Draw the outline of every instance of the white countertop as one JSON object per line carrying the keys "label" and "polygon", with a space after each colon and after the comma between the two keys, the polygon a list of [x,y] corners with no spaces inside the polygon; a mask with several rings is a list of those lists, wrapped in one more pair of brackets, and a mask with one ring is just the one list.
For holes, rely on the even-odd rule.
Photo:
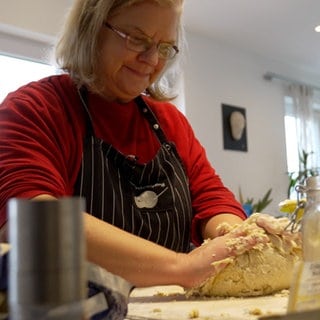
{"label": "white countertop", "polygon": [[197,298],[193,297],[189,298],[185,296],[183,288],[178,286],[160,286],[154,287],[134,289],[131,294],[128,309],[128,319],[140,319],[144,319],[183,320],[187,319],[210,320],[255,320],[262,316],[279,315],[285,314],[287,310],[288,296],[288,291],[273,295],[260,297],[242,298]]}

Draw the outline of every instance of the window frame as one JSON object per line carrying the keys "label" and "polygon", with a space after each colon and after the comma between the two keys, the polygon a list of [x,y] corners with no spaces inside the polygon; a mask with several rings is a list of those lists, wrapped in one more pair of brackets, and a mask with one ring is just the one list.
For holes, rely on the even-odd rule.
{"label": "window frame", "polygon": [[[284,119],[285,127],[285,140],[286,146],[287,168],[288,172],[298,172],[300,168],[299,167],[299,158],[298,160],[300,150],[298,150],[298,143],[295,135],[293,136],[292,132],[296,131],[296,118],[293,112],[293,101],[291,96],[285,95],[284,99],[285,109]],[[320,91],[316,91],[314,95],[313,103],[312,107],[314,116],[318,120],[313,119],[312,123],[313,133],[313,137],[315,141],[315,145],[320,145]],[[316,164],[315,168],[320,168],[320,153],[317,149],[312,156],[315,157],[314,161]],[[294,155],[290,154],[290,149],[292,152],[292,145],[296,146],[295,150]],[[295,128],[289,128],[288,125],[291,119],[292,125]],[[290,162],[290,158],[294,160]]]}
{"label": "window frame", "polygon": [[47,64],[53,64],[53,49],[55,41],[55,37],[49,36],[42,34],[23,29],[13,26],[0,23],[0,54],[7,55],[18,58],[37,62],[41,62]]}
{"label": "window frame", "polygon": [[[39,65],[43,64],[43,65],[52,67],[52,72],[47,73],[46,71],[43,72],[43,76],[50,75],[58,72],[57,65],[53,61],[53,50],[55,39],[56,38],[7,25],[0,24],[0,56],[16,59],[28,62],[33,62]],[[4,74],[5,80],[1,78],[1,80],[7,82],[1,87],[0,98],[0,104],[6,95],[6,94],[26,83],[34,80],[38,80],[41,75],[41,70],[39,76],[39,69],[38,67],[34,69],[34,74],[29,70],[27,74],[22,74],[22,76],[16,75],[20,70],[13,70],[14,73],[8,74]],[[15,86],[13,78],[17,77],[16,86]]]}

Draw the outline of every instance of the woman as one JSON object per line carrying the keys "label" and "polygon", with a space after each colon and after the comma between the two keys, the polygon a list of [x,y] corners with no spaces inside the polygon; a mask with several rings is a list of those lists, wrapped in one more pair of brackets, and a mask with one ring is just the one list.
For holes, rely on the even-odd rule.
{"label": "woman", "polygon": [[[1,223],[4,231],[6,220],[5,210],[8,199],[14,197],[23,197],[37,200],[79,195],[86,198],[87,208],[84,219],[88,259],[138,286],[162,284],[177,284],[188,287],[198,284],[213,273],[211,262],[240,253],[235,249],[227,249],[226,243],[230,237],[237,237],[242,234],[241,228],[228,236],[219,236],[216,226],[221,222],[240,223],[245,217],[243,210],[230,191],[225,188],[208,161],[186,118],[169,102],[161,84],[162,74],[180,54],[182,0],[75,0],[57,48],[57,59],[61,67],[66,73],[31,83],[8,95],[0,106],[0,191]],[[239,239],[248,250],[260,240],[244,235]],[[190,252],[190,240],[198,246],[204,239],[216,237],[213,241]]]}

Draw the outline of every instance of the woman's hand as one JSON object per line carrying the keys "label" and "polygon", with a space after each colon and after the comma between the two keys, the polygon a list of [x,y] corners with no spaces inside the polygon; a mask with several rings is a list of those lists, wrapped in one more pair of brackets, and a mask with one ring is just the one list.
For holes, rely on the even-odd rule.
{"label": "woman's hand", "polygon": [[288,219],[286,218],[276,218],[270,215],[266,214],[259,213],[252,217],[255,221],[258,226],[266,230],[267,233],[271,234],[275,234],[279,235],[285,232],[286,227],[288,224]]}
{"label": "woman's hand", "polygon": [[300,247],[302,244],[302,237],[301,232],[297,231],[292,232],[289,226],[290,221],[287,217],[277,218],[267,214],[257,214],[254,218],[257,225],[265,230],[268,234],[276,236],[281,236],[284,242],[290,244],[296,243]]}
{"label": "woman's hand", "polygon": [[241,224],[228,233],[222,236],[217,237],[212,240],[205,241],[203,245],[195,249],[187,255],[181,255],[181,263],[183,263],[187,274],[182,273],[184,278],[181,282],[183,286],[189,288],[198,285],[209,277],[216,274],[229,264],[233,259],[235,257],[255,247],[263,245],[269,241],[269,239],[262,229],[258,227],[254,224],[249,226]]}
{"label": "woman's hand", "polygon": [[253,248],[260,248],[272,242],[272,239],[281,237],[283,241],[283,246],[293,247],[301,242],[301,232],[295,232],[293,233],[285,229],[289,221],[287,218],[276,218],[267,214],[256,213],[251,216],[246,221],[236,225],[231,225],[228,223],[221,223],[217,229],[219,236],[211,240],[205,241],[203,245],[197,248],[184,257],[185,261],[183,262],[187,267],[187,274],[182,281],[182,285],[188,288],[197,286],[209,277],[218,273],[230,263],[236,256],[240,255]]}

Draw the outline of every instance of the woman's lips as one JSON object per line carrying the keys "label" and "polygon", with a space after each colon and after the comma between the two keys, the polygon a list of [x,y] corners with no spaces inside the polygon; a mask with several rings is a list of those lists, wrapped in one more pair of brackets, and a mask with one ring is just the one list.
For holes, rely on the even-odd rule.
{"label": "woman's lips", "polygon": [[141,78],[150,78],[151,72],[141,71],[132,68],[127,66],[126,68],[133,74],[138,77]]}

